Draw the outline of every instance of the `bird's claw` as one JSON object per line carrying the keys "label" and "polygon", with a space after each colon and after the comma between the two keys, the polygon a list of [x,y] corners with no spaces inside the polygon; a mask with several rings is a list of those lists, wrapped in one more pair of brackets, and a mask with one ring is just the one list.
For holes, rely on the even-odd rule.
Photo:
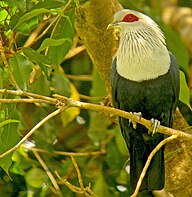
{"label": "bird's claw", "polygon": [[[130,119],[129,120],[129,125],[132,123],[134,129],[138,128],[137,127],[137,122],[133,121]],[[140,112],[129,112],[132,114],[138,116],[138,118],[141,118],[142,117],[142,113]]]}
{"label": "bird's claw", "polygon": [[148,134],[151,134],[153,136],[158,130],[160,125],[160,121],[159,121],[156,119],[152,118],[151,121],[151,123],[153,126],[152,130],[148,130]]}

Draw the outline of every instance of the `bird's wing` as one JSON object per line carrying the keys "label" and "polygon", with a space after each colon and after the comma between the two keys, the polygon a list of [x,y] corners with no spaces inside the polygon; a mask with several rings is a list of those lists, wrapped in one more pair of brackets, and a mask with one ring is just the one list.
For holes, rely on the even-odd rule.
{"label": "bird's wing", "polygon": [[[170,68],[170,75],[171,75],[170,77],[172,85],[174,95],[173,98],[173,102],[172,111],[171,113],[173,117],[175,110],[177,106],[177,103],[179,99],[180,85],[180,81],[179,66],[177,61],[174,55],[170,52],[171,63]],[[169,127],[170,126],[172,125],[173,118],[172,116]]]}
{"label": "bird's wing", "polygon": [[111,81],[112,91],[112,96],[113,104],[115,108],[119,108],[119,105],[117,101],[117,91],[116,93],[117,89],[117,85],[119,77],[118,76],[116,69],[116,58],[114,58],[112,65]]}

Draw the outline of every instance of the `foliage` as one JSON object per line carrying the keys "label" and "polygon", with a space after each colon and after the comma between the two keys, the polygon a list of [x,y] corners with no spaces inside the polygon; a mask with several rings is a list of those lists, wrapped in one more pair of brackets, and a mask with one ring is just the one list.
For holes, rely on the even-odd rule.
{"label": "foliage", "polygon": [[[80,173],[85,187],[91,183],[91,191],[88,193],[93,196],[92,191],[97,195],[101,196],[128,196],[128,176],[124,166],[129,156],[120,132],[118,128],[113,125],[110,120],[95,112],[80,110],[76,108],[70,108],[43,124],[33,135],[31,139],[22,144],[14,153],[0,159],[0,186],[1,196],[45,196],[52,196],[57,195],[62,196],[75,196],[75,192],[79,191],[78,188],[74,189],[70,184],[81,188]],[[76,49],[82,45],[81,41],[76,34],[74,27],[75,15],[75,9],[85,2],[85,0],[76,0],[72,1],[62,0],[22,0],[14,1],[10,0],[0,1],[0,31],[1,53],[2,57],[0,61],[0,89],[12,90],[19,89],[45,96],[51,96],[54,94],[58,94],[73,98],[77,100],[99,103],[101,99],[106,93],[103,82],[98,73],[94,68],[86,52],[85,51],[74,56]],[[31,129],[49,114],[55,110],[55,107],[45,103],[36,103],[32,104],[26,103],[12,103],[0,102],[0,154],[1,154],[13,147]],[[0,98],[13,99],[18,99],[22,96],[1,93]],[[74,152],[78,154],[73,158],[69,152]],[[70,54],[73,57],[69,59],[65,58]],[[88,153],[85,155],[79,155],[78,153]],[[183,100],[188,100],[185,95]],[[188,96],[185,90],[184,94]]]}

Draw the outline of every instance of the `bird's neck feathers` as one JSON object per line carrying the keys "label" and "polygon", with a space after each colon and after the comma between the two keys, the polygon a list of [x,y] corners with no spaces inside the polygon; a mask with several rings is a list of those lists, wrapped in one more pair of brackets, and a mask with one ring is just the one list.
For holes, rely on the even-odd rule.
{"label": "bird's neck feathers", "polygon": [[167,73],[170,67],[170,58],[169,53],[165,45],[164,37],[160,29],[158,27],[152,30],[150,29],[141,30],[137,31],[135,30],[123,31],[121,32],[120,39],[119,47],[116,55],[117,59],[117,72],[123,77],[135,81],[139,82],[141,81],[154,79],[158,77]]}

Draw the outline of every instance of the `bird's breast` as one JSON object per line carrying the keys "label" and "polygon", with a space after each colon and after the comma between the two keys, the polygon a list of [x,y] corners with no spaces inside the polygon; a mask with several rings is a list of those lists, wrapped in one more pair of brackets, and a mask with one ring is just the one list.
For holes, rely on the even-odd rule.
{"label": "bird's breast", "polygon": [[117,101],[118,101],[120,105],[120,109],[133,112],[141,112],[145,118],[157,118],[163,113],[161,112],[166,112],[170,110],[172,105],[173,92],[172,87],[170,83],[170,80],[169,73],[166,74],[155,79],[141,82],[136,82],[129,80],[126,79],[120,76],[117,86]]}
{"label": "bird's breast", "polygon": [[136,37],[133,36],[131,40],[130,37],[126,35],[120,39],[120,42],[118,50],[116,55],[117,63],[117,71],[119,75],[127,79],[134,81],[140,82],[142,81],[154,79],[167,73],[170,67],[170,58],[169,53],[166,47],[162,42],[157,39],[148,40],[147,38],[145,39],[140,40],[135,36]]}

